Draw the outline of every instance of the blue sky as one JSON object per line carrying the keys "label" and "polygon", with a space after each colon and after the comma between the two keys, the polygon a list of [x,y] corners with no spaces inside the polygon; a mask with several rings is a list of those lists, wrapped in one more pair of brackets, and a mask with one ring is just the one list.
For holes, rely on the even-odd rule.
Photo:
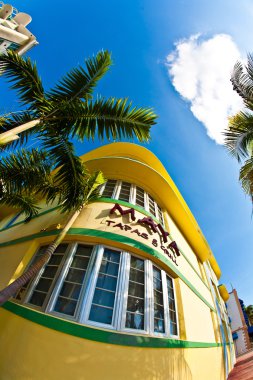
{"label": "blue sky", "polygon": [[[206,0],[177,1],[165,0],[129,0],[125,1],[103,0],[90,2],[80,1],[39,1],[18,0],[11,2],[21,11],[30,13],[34,19],[28,27],[37,37],[40,44],[28,53],[36,61],[45,86],[50,87],[70,68],[83,63],[84,59],[102,49],[111,50],[114,63],[110,71],[99,85],[98,92],[106,96],[129,97],[136,105],[153,107],[159,116],[158,124],[152,129],[152,140],[147,147],[153,151],[163,163],[190,207],[209,243],[223,272],[221,280],[231,290],[230,282],[246,304],[253,303],[252,270],[253,264],[253,242],[251,208],[250,202],[243,193],[238,182],[238,165],[219,142],[223,113],[236,106],[237,101],[223,82],[229,62],[233,65],[237,52],[240,58],[253,51],[252,32],[253,5],[251,0],[215,0],[211,2]],[[19,109],[16,101],[1,79],[2,96],[1,111]],[[100,144],[77,144],[77,151],[81,154]],[[220,36],[221,47],[217,46]],[[208,128],[209,138],[204,125]],[[217,103],[223,107],[220,111]],[[215,73],[214,79],[210,73]]]}

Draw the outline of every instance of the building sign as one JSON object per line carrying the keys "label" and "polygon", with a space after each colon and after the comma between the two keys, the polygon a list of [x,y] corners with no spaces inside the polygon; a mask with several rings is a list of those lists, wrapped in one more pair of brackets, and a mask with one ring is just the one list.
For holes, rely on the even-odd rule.
{"label": "building sign", "polygon": [[[175,241],[168,244],[168,239],[169,233],[164,230],[163,226],[159,223],[158,224],[150,217],[144,217],[141,219],[136,220],[135,209],[131,208],[124,210],[122,208],[119,204],[115,204],[110,211],[110,215],[119,213],[122,216],[129,215],[132,221],[137,223],[133,226],[128,224],[118,223],[112,220],[106,220],[107,227],[108,226],[119,229],[122,231],[128,231],[132,234],[136,234],[137,235],[145,240],[149,240],[155,248],[159,248],[172,260],[174,264],[178,266],[177,259],[180,255],[179,249]],[[138,225],[146,227],[147,232],[143,232],[139,230]]]}

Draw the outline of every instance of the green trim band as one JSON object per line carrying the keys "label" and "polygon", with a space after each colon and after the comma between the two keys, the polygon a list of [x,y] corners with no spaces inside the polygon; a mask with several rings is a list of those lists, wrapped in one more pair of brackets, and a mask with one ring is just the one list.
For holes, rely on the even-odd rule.
{"label": "green trim band", "polygon": [[[172,263],[170,260],[165,257],[160,253],[154,249],[140,242],[125,236],[124,236],[110,232],[97,230],[93,229],[79,228],[70,228],[67,235],[98,237],[106,239],[110,241],[116,241],[138,249],[143,251],[155,257],[164,263],[179,277],[212,311],[217,312],[209,303],[198,291],[186,278]],[[42,237],[49,236],[53,236],[59,234],[60,230],[54,230],[50,231],[46,231],[40,232],[36,234],[26,236],[6,242],[0,244],[0,248],[11,245],[13,245],[27,241]]]}
{"label": "green trim band", "polygon": [[61,332],[81,338],[103,343],[127,346],[155,348],[202,348],[221,347],[221,343],[193,342],[173,339],[149,337],[138,335],[133,335],[115,332],[113,331],[107,331],[85,326],[71,321],[61,319],[54,316],[42,313],[18,304],[7,301],[2,307],[6,310],[33,322],[57,331]]}
{"label": "green trim band", "polygon": [[114,204],[117,203],[126,207],[135,209],[137,211],[145,215],[150,217],[154,220],[159,224],[160,222],[155,216],[147,211],[143,208],[137,205],[132,204],[125,201],[120,200],[112,198],[101,197],[96,199],[95,202],[114,203]]}
{"label": "green trim band", "polygon": [[[94,202],[115,203],[117,203],[126,207],[128,207],[132,208],[141,213],[152,218],[153,219],[158,223],[160,223],[158,219],[157,219],[150,213],[144,209],[137,205],[134,205],[130,203],[123,201],[111,198],[102,197],[94,200]],[[196,270],[193,265],[181,249],[179,248],[180,252],[185,259],[192,268],[197,275],[206,287],[210,290],[199,274]],[[60,208],[60,206],[56,206],[52,208],[42,212],[35,216],[30,219],[34,219],[48,213]],[[4,231],[16,226],[24,223],[24,220],[19,222],[15,223],[8,227],[0,229],[0,232]],[[172,239],[174,240],[172,236],[171,234]]]}
{"label": "green trim band", "polygon": [[[31,218],[31,220],[41,216],[48,213],[53,212],[55,210],[60,208],[60,206],[56,206],[52,208],[44,211],[40,213],[39,213]],[[25,223],[24,219],[23,221],[17,222],[18,223],[13,223],[11,226],[2,228],[1,230],[0,228],[0,232],[4,231],[21,224]]]}

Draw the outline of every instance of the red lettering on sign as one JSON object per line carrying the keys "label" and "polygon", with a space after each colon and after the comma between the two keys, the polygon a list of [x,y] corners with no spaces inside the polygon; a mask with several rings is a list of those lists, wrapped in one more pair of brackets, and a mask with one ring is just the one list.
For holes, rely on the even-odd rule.
{"label": "red lettering on sign", "polygon": [[115,223],[115,222],[110,220],[106,220],[107,226],[109,226],[113,223]]}
{"label": "red lettering on sign", "polygon": [[180,256],[180,251],[175,241],[172,241],[169,245],[168,247],[173,253],[175,257],[178,256]]}
{"label": "red lettering on sign", "polygon": [[123,223],[118,223],[118,224],[113,225],[113,227],[119,227],[122,231],[124,228],[122,224]]}
{"label": "red lettering on sign", "polygon": [[127,210],[123,210],[121,206],[119,204],[115,204],[113,208],[110,210],[110,214],[112,214],[116,212],[116,210],[119,211],[122,216],[125,215],[130,214],[131,216],[132,221],[135,221],[136,217],[135,216],[135,210],[132,208]]}
{"label": "red lettering on sign", "polygon": [[138,229],[134,229],[136,230],[131,231],[131,233],[135,233],[139,236],[141,236],[141,234]]}

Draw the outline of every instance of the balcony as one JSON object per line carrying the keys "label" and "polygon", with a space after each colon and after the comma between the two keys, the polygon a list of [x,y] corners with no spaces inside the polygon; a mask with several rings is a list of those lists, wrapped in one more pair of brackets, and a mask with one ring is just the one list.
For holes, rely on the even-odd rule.
{"label": "balcony", "polygon": [[26,13],[20,12],[11,5],[0,2],[0,54],[5,54],[8,50],[16,51],[20,56],[29,50],[38,43],[35,36],[27,29],[27,25],[32,21],[32,17]]}

